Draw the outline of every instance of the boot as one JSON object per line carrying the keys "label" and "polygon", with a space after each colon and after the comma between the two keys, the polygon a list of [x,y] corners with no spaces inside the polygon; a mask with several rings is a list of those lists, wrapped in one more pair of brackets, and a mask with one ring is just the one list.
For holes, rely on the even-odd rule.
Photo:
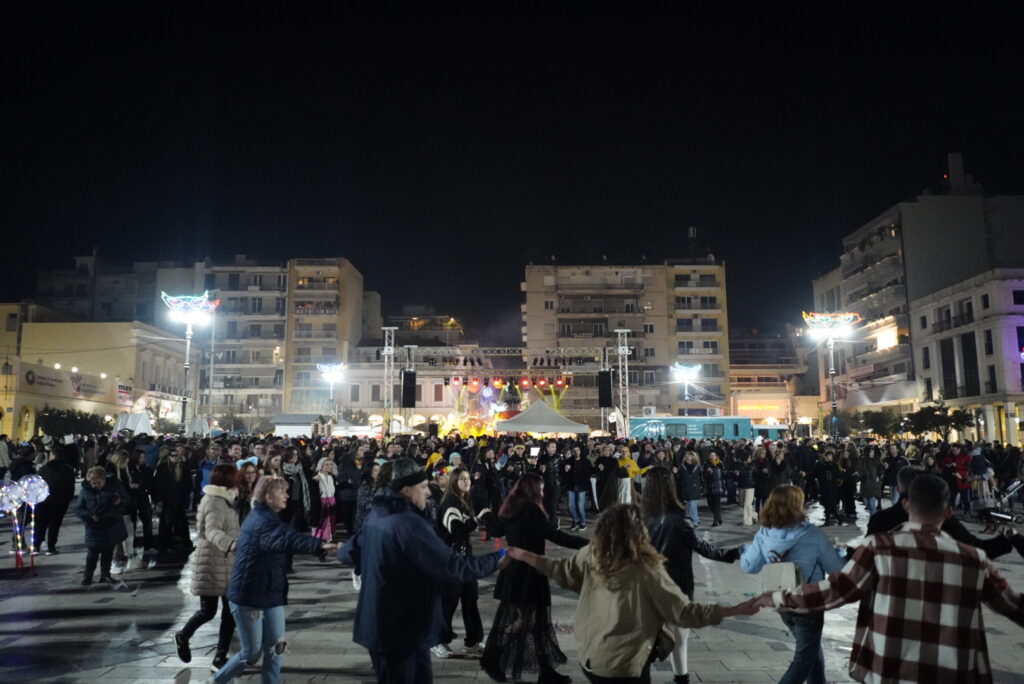
{"label": "boot", "polygon": [[572,680],[570,676],[561,674],[555,670],[550,668],[542,669],[538,678],[538,684],[569,684]]}
{"label": "boot", "polygon": [[674,684],[690,684],[689,674],[685,674],[681,675],[674,675]]}

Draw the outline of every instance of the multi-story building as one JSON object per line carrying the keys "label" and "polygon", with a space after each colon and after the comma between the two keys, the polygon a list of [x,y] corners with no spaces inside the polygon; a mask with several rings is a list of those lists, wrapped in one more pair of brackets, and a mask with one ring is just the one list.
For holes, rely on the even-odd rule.
{"label": "multi-story building", "polygon": [[730,363],[729,368],[731,414],[750,417],[755,424],[796,426],[801,416],[798,405],[799,377],[808,370],[797,351],[798,331],[788,324],[781,334],[768,334],[753,330],[734,329],[729,332]]}
{"label": "multi-story building", "polygon": [[[632,414],[719,415],[727,412],[729,352],[725,275],[725,264],[711,257],[670,260],[657,264],[625,265],[529,265],[521,288],[524,293],[523,320],[524,361],[531,368],[545,368],[557,361],[557,372],[573,374],[573,386],[562,410],[575,419],[599,425],[602,417],[597,400],[596,371],[616,367],[616,330],[627,330],[631,349],[628,374],[630,410]],[[689,400],[682,386],[673,382],[670,367],[677,363],[701,365],[700,377],[689,389]],[[593,358],[560,358],[556,350],[571,347],[588,347],[599,351]]]}
{"label": "multi-story building", "polygon": [[911,319],[914,323],[913,351],[918,371],[918,384],[923,402],[944,401],[947,406],[968,409],[975,413],[976,425],[968,434],[970,438],[1019,444],[1020,405],[1024,400],[1024,268],[1012,269],[995,269],[975,276],[917,299],[911,303]]}
{"label": "multi-story building", "polygon": [[309,413],[330,410],[330,390],[320,378],[316,365],[346,362],[363,334],[363,276],[350,262],[342,258],[318,258],[314,259],[293,259],[288,262],[287,285],[287,304],[285,326],[287,341],[286,371],[284,375],[284,409],[290,413]]}
{"label": "multi-story building", "polygon": [[396,327],[395,336],[396,344],[405,345],[452,347],[461,345],[466,342],[462,325],[454,316],[437,314],[433,308],[420,305],[407,305],[402,307],[402,315],[388,316],[386,325]]}
{"label": "multi-story building", "polygon": [[[840,265],[839,302],[833,300],[832,273],[815,282],[815,303],[820,311],[848,311],[860,314],[864,319],[853,340],[838,343],[836,347],[840,407],[850,409],[891,407],[901,412],[913,410],[920,400],[915,361],[911,348],[913,336],[919,334],[910,317],[910,303],[990,269],[1024,265],[1024,241],[1018,238],[1024,231],[1024,196],[986,196],[963,168],[962,156],[951,153],[944,194],[925,192],[914,199],[896,204],[844,238]],[[829,362],[823,356],[820,368],[827,375]],[[821,391],[827,395],[829,382],[822,382]]]}

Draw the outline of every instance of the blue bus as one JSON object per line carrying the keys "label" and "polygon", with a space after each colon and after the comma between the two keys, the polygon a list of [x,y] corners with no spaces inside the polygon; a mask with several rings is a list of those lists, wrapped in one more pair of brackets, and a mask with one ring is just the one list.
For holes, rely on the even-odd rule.
{"label": "blue bus", "polygon": [[666,416],[662,417],[630,417],[630,438],[637,439],[664,438],[737,440],[742,438],[753,440],[759,437],[768,440],[787,439],[790,433],[788,425],[754,425],[750,418],[737,416]]}

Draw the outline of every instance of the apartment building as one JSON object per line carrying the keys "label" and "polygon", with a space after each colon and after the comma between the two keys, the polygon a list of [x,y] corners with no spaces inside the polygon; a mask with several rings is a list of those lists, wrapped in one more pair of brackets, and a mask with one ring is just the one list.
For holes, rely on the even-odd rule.
{"label": "apartment building", "polygon": [[[521,288],[526,300],[522,303],[524,360],[529,368],[573,375],[573,385],[562,405],[564,414],[597,427],[602,421],[597,399],[596,374],[599,369],[616,367],[616,329],[628,330],[630,353],[628,379],[632,414],[721,415],[728,407],[728,328],[724,263],[709,257],[641,264],[527,265]],[[689,401],[682,387],[673,382],[669,367],[677,363],[700,364],[701,371]],[[592,357],[558,357],[556,350],[573,347],[593,348],[599,352]]]}
{"label": "apartment building", "polygon": [[780,333],[771,334],[755,330],[735,329],[729,331],[730,370],[730,414],[750,417],[755,424],[795,426],[801,417],[806,417],[806,409],[802,413],[799,398],[800,377],[809,370],[797,350],[801,336],[795,328],[787,325]]}
{"label": "apartment building", "polygon": [[975,414],[976,424],[968,433],[969,438],[1020,444],[1020,406],[1024,399],[1024,268],[1014,269],[993,269],[915,300],[911,304],[911,318],[914,322],[913,352],[915,356],[922,402],[944,401],[948,406],[970,410]]}

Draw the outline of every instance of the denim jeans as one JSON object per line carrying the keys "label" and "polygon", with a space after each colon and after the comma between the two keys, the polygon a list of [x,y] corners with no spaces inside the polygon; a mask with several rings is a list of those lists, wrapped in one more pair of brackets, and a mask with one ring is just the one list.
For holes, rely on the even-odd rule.
{"label": "denim jeans", "polygon": [[878,508],[878,501],[877,497],[864,497],[864,503],[867,508],[870,515],[874,515]]}
{"label": "denim jeans", "polygon": [[690,519],[692,523],[695,527],[699,525],[698,500],[693,499],[687,501],[687,508]]}
{"label": "denim jeans", "polygon": [[285,624],[284,605],[262,610],[229,602],[230,610],[235,620],[241,645],[239,651],[215,674],[213,680],[219,684],[230,681],[243,672],[247,665],[256,665],[262,653],[263,659],[261,679],[262,684],[275,684],[279,679],[281,667],[281,660],[277,650],[277,644],[285,642]]}
{"label": "denim jeans", "polygon": [[779,684],[800,684],[806,681],[812,684],[825,684],[825,665],[821,641],[824,618],[824,613],[803,614],[781,611],[780,616],[796,640],[794,657],[783,677],[779,680]]}
{"label": "denim jeans", "polygon": [[900,498],[899,489],[894,485],[890,487],[890,500],[893,505],[897,504]]}
{"label": "denim jeans", "polygon": [[578,491],[570,490],[568,494],[569,512],[573,523],[580,526],[586,525],[586,515],[585,510],[586,494],[586,490]]}

